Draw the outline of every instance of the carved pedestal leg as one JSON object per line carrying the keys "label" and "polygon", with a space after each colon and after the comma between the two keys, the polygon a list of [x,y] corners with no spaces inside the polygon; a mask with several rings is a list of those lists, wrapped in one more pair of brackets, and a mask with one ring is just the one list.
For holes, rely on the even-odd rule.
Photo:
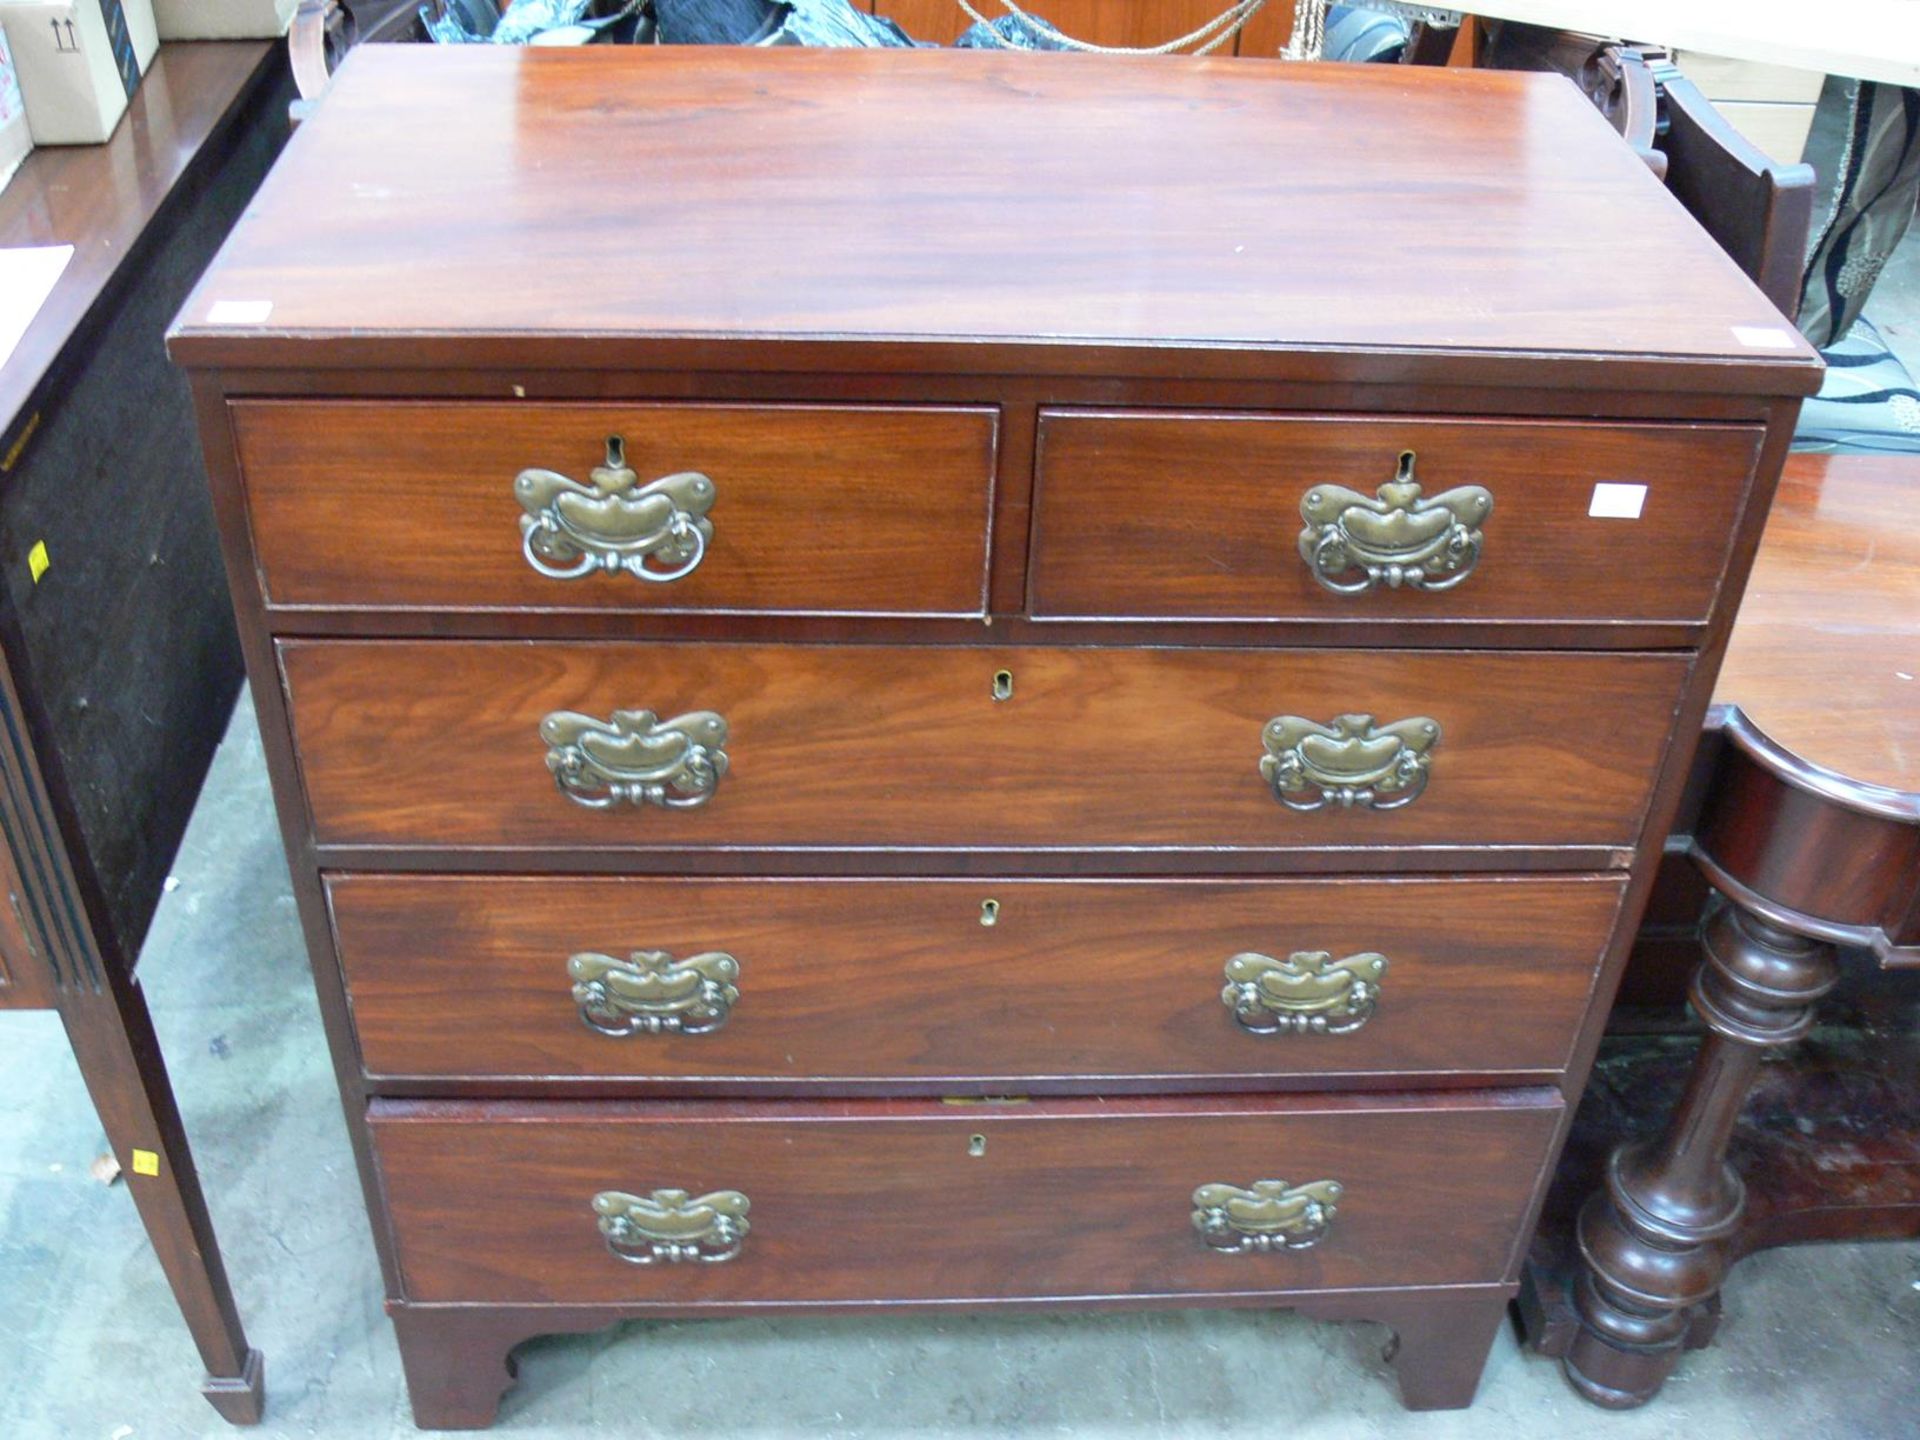
{"label": "carved pedestal leg", "polygon": [[1578,1392],[1604,1406],[1624,1409],[1650,1400],[1676,1365],[1697,1308],[1715,1298],[1725,1273],[1725,1241],[1737,1228],[1745,1204],[1742,1182],[1726,1161],[1728,1142],[1765,1048],[1799,1039],[1811,1026],[1814,1004],[1835,984],[1836,968],[1832,946],[1793,934],[1729,903],[1709,923],[1704,938],[1705,958],[1693,979],[1692,1004],[1710,1030],[1675,1112],[1658,1141],[1620,1146],[1609,1159],[1604,1189],[1588,1198],[1577,1223],[1580,1269],[1573,1302],[1580,1323],[1564,1358],[1565,1373]]}

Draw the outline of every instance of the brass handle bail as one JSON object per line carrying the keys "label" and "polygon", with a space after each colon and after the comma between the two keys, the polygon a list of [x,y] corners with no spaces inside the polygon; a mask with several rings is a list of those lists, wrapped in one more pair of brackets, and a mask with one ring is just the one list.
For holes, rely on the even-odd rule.
{"label": "brass handle bail", "polygon": [[1319,586],[1338,595],[1360,595],[1381,586],[1444,592],[1462,583],[1476,568],[1485,541],[1481,527],[1493,511],[1493,497],[1483,486],[1460,486],[1429,497],[1415,479],[1416,453],[1407,449],[1399,454],[1393,479],[1381,485],[1373,496],[1333,483],[1315,484],[1301,499],[1300,512],[1305,525],[1298,538],[1298,551]]}

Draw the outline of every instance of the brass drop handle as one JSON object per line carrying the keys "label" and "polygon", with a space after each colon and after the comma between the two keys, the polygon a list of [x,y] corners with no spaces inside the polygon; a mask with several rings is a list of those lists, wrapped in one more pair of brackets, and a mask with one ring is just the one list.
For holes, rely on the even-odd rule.
{"label": "brass drop handle", "polygon": [[625,803],[687,810],[710,801],[728,767],[726,720],[715,712],[697,711],[662,722],[652,710],[620,710],[607,721],[569,711],[552,712],[541,721],[540,735],[547,747],[546,764],[561,792],[586,808],[609,809]]}
{"label": "brass drop handle", "polygon": [[689,576],[703,561],[713,536],[713,524],[706,518],[717,497],[716,483],[703,472],[689,471],[666,475],[643,485],[624,457],[624,442],[617,436],[607,439],[605,463],[592,469],[587,485],[552,470],[528,468],[517,474],[513,494],[525,513],[520,520],[523,554],[533,569],[549,578],[573,581],[594,573],[627,574],[647,582],[668,583]]}
{"label": "brass drop handle", "polygon": [[1239,953],[1226,961],[1222,1000],[1242,1028],[1254,1034],[1301,1034],[1344,1035],[1358,1030],[1375,1014],[1388,961],[1384,955],[1363,951],[1337,960],[1327,951],[1296,951],[1281,959],[1256,952]]}
{"label": "brass drop handle", "polygon": [[1295,1186],[1283,1180],[1259,1180],[1246,1187],[1223,1183],[1204,1184],[1193,1192],[1191,1223],[1203,1242],[1210,1248],[1227,1255],[1310,1248],[1326,1237],[1344,1192],[1340,1182],[1325,1179]]}
{"label": "brass drop handle", "polygon": [[1412,803],[1427,787],[1431,751],[1441,738],[1440,724],[1424,715],[1378,726],[1370,715],[1346,714],[1327,724],[1288,714],[1272,718],[1264,728],[1260,771],[1278,801],[1292,810],[1309,812],[1329,808],[1391,811]]}
{"label": "brass drop handle", "polygon": [[1359,595],[1380,586],[1443,591],[1461,584],[1476,568],[1484,544],[1481,526],[1493,511],[1491,492],[1477,485],[1460,486],[1428,497],[1414,478],[1416,455],[1411,450],[1400,453],[1394,478],[1379,487],[1374,497],[1333,483],[1316,484],[1305,493],[1299,507],[1305,525],[1298,538],[1298,550],[1316,581],[1326,590],[1343,595]]}
{"label": "brass drop handle", "polygon": [[602,1191],[592,1198],[592,1208],[607,1249],[619,1259],[637,1265],[692,1262],[723,1263],[738,1256],[750,1230],[748,1196],[735,1190],[721,1190],[695,1197],[680,1189],[656,1189],[643,1197],[619,1191]]}
{"label": "brass drop handle", "polygon": [[570,957],[567,964],[574,999],[583,1023],[601,1034],[617,1037],[671,1033],[695,1036],[710,1033],[724,1026],[739,996],[740,962],[725,952],[704,952],[676,960],[667,951],[634,951],[624,960],[596,952],[581,952]]}

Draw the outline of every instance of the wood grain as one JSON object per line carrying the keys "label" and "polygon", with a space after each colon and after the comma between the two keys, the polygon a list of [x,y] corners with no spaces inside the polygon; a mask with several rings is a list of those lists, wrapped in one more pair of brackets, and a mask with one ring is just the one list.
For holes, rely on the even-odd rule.
{"label": "wood grain", "polygon": [[[287,642],[279,647],[316,839],[338,845],[699,848],[708,846],[1311,849],[1342,845],[1633,843],[1687,665],[1680,656],[1352,651],[1164,651],[610,644]],[[666,717],[712,709],[728,721],[731,770],[705,809],[589,811],[558,792],[545,766],[540,720],[559,709],[601,716],[642,706]],[[1426,793],[1402,810],[1293,812],[1278,804],[1259,772],[1264,724],[1278,713],[1322,719],[1361,709],[1385,721],[1426,715],[1443,727]],[[996,703],[991,680],[1002,667],[1014,674],[1014,697]]]}
{"label": "wood grain", "polygon": [[[1802,394],[1817,385],[1818,360],[1569,84],[1557,77],[1490,72],[1064,55],[689,47],[589,47],[575,52],[370,44],[357,49],[182,317],[174,354],[191,365],[394,365],[400,352],[418,366],[590,369],[930,369],[939,374],[1205,372],[1228,351],[1245,379],[1313,349],[1324,372],[1351,354],[1406,380],[1458,384],[1463,349],[1503,358],[1507,383],[1546,383],[1559,357],[1630,356],[1635,376],[1665,370],[1662,388]],[[213,326],[209,307],[234,297],[273,302],[261,326]],[[1778,332],[1781,349],[1742,345],[1736,325]],[[1330,113],[1339,113],[1343,144],[1325,144]],[[875,144],[874,116],[885,115],[893,140]]]}
{"label": "wood grain", "polygon": [[[1466,1073],[1546,1079],[1563,1066],[1619,903],[1622,877],[1266,882],[831,881],[333,876],[327,890],[363,1062],[374,1075],[659,1080],[693,1093],[713,1079],[820,1090],[851,1081],[1000,1084],[1025,1091],[1037,1080],[1160,1077],[1195,1086],[1363,1076],[1435,1080]],[[565,961],[578,950],[623,956],[636,949],[730,952],[741,964],[740,999],[724,1026],[708,1034],[607,1037],[585,1027],[570,994]],[[1282,957],[1295,950],[1381,951],[1390,961],[1377,1014],[1350,1035],[1260,1036],[1241,1029],[1222,1000],[1225,961],[1248,949]]]}
{"label": "wood grain", "polygon": [[[260,403],[237,403],[232,413],[267,596],[280,605],[978,615],[984,610],[988,509],[994,469],[996,411],[978,408],[674,405]],[[525,468],[554,469],[582,483],[604,459],[609,436],[618,436],[642,483],[677,471],[700,470],[716,483],[712,543],[699,568],[682,580],[654,584],[624,574],[558,581],[535,573],[523,555],[513,480]]]}
{"label": "wood grain", "polygon": [[1240,58],[1275,61],[1292,37],[1294,6],[1283,0],[1268,0],[1267,4],[1244,25],[1236,45],[1236,53]]}
{"label": "wood grain", "polygon": [[[397,1238],[405,1298],[416,1301],[705,1304],[709,1302],[939,1299],[1272,1291],[1483,1282],[1505,1278],[1527,1199],[1563,1110],[1555,1093],[1524,1090],[1440,1099],[1329,1097],[1062,1102],[954,1107],[925,1103],[736,1106],[712,1104],[375,1104],[368,1116]],[[742,1189],[752,1203],[744,1252],[726,1264],[633,1266],[607,1253],[589,1203],[597,1191]],[[1331,1179],[1346,1187],[1330,1232],[1316,1248],[1230,1257],[1209,1251],[1190,1226],[1191,1194],[1201,1183]],[[968,1154],[973,1135],[984,1138],[984,1155]]]}
{"label": "wood grain", "polygon": [[1920,809],[1913,796],[1858,787],[1809,767],[1755,733],[1739,710],[1719,714],[1723,728],[1709,787],[1690,841],[1692,858],[1715,887],[1743,905],[1799,934],[1870,950],[1884,966],[1920,966]]}
{"label": "wood grain", "polygon": [[1715,702],[1736,705],[1757,730],[1807,764],[1858,783],[1905,794],[1920,817],[1920,489],[1911,457],[1796,455],[1786,465],[1715,693]]}
{"label": "wood grain", "polygon": [[[1613,426],[1438,421],[1413,417],[1298,417],[1047,411],[1041,421],[1028,612],[1037,618],[1169,617],[1287,622],[1313,618],[1384,619],[1413,624],[1457,619],[1699,622],[1711,609],[1762,433],[1757,427]],[[1459,485],[1483,486],[1494,497],[1481,558],[1467,579],[1445,592],[1381,587],[1363,595],[1336,595],[1319,584],[1298,549],[1302,497],[1317,486],[1343,486],[1369,498],[1395,475],[1399,454],[1415,451],[1414,475],[1429,500]],[[1638,519],[1594,518],[1589,511],[1599,482],[1645,485],[1644,509]]]}

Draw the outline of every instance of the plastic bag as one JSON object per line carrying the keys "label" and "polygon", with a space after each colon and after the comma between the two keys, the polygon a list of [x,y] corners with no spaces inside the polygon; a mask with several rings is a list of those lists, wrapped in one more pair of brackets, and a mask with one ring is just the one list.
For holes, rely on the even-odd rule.
{"label": "plastic bag", "polygon": [[435,20],[424,6],[420,15],[433,42],[444,44],[490,43],[504,45],[527,45],[549,32],[578,27],[593,33],[626,19],[639,10],[641,0],[632,0],[614,14],[596,17],[588,15],[595,0],[514,0],[503,12],[496,12],[489,0],[450,0],[445,17]]}
{"label": "plastic bag", "polygon": [[1060,39],[1061,32],[1049,22],[1034,14],[1030,20],[1008,13],[990,22],[976,22],[960,35],[956,42],[956,48],[1005,49],[1036,51],[1060,51],[1070,49]]}

